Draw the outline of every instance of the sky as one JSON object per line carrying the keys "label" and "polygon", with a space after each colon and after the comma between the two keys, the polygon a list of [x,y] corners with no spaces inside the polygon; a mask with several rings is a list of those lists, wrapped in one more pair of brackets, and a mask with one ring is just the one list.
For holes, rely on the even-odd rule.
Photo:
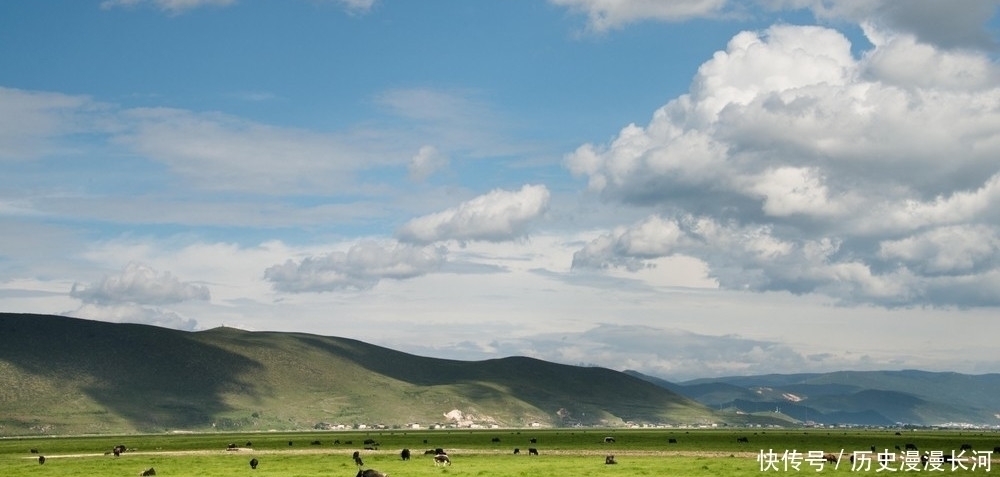
{"label": "sky", "polygon": [[422,356],[466,360],[527,356],[560,363],[634,370],[673,381],[720,376],[858,370],[921,369],[979,374],[1000,372],[1000,37],[999,0],[521,0],[517,1],[301,0],[43,0],[0,4],[0,312],[53,314],[196,331],[222,326],[353,338]]}

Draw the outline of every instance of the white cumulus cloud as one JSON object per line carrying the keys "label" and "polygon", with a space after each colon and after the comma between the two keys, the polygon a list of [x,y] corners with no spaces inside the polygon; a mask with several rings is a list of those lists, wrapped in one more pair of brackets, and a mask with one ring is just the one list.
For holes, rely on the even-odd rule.
{"label": "white cumulus cloud", "polygon": [[[700,67],[689,92],[658,109],[647,126],[628,125],[607,145],[584,144],[565,159],[569,171],[588,178],[589,187],[607,200],[666,211],[661,215],[607,234],[581,248],[574,257],[574,267],[619,267],[639,271],[652,257],[683,253],[709,264],[709,275],[726,288],[827,294],[847,303],[973,305],[1000,304],[988,295],[998,264],[997,236],[1000,172],[1000,88],[996,65],[987,55],[970,50],[949,50],[916,41],[912,35],[898,32],[873,38],[873,48],[854,58],[849,41],[838,32],[824,27],[778,25],[761,32],[742,32]],[[632,237],[655,229],[663,246],[639,251],[630,246]]]}
{"label": "white cumulus cloud", "polygon": [[379,243],[372,241],[362,241],[352,246],[346,251],[336,251],[321,255],[309,256],[297,261],[291,259],[282,264],[271,266],[265,270],[265,277],[277,291],[297,293],[306,292],[322,292],[338,290],[365,290],[374,287],[380,280],[387,279],[403,280],[423,275],[437,270],[445,263],[446,249],[439,247],[420,247],[402,243],[393,245]]}
{"label": "white cumulus cloud", "polygon": [[510,191],[497,189],[444,211],[412,219],[397,230],[397,235],[402,241],[421,243],[427,243],[450,240],[465,241],[469,240],[500,241],[509,240],[524,235],[529,225],[543,215],[548,209],[550,194],[545,185],[524,185],[519,191]]}

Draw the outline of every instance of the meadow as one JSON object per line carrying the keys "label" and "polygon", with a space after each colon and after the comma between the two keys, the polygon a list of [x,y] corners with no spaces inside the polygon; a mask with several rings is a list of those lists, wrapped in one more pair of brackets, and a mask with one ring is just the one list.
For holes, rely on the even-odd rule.
{"label": "meadow", "polygon": [[[984,431],[823,429],[727,429],[607,429],[367,430],[332,432],[216,433],[57,437],[12,437],[0,439],[0,476],[81,477],[135,476],[147,468],[155,468],[157,476],[258,477],[355,476],[358,469],[350,455],[359,450],[367,468],[374,468],[393,477],[466,476],[530,477],[543,476],[602,476],[625,472],[630,475],[729,476],[796,474],[886,475],[892,474],[990,475],[1000,456],[981,454],[977,467],[963,470],[946,463],[939,471],[878,469],[877,461],[867,470],[854,469],[846,457],[857,451],[869,451],[871,447],[897,455],[894,447],[913,443],[922,453],[937,449],[947,454],[967,443],[977,452],[988,452],[1000,445],[1000,432]],[[837,465],[827,462],[820,466],[803,459],[798,470],[783,467],[789,460],[775,460],[776,467],[764,468],[759,456],[773,452],[778,458],[792,449],[806,455],[809,451],[842,454],[845,458]],[[435,466],[431,457],[423,452],[439,447],[445,449],[452,459],[452,466]],[[120,443],[130,449],[119,457],[104,454]],[[377,450],[364,450],[366,438],[377,441]],[[412,458],[404,462],[399,454],[403,447],[411,450]],[[616,465],[605,465],[605,455],[615,455]],[[256,457],[261,464],[252,471],[247,462]],[[890,467],[904,469],[902,455]],[[536,448],[539,455],[528,455],[528,448]],[[46,456],[45,464],[38,464],[38,455]],[[230,444],[236,444],[237,450],[226,450]],[[742,436],[749,442],[736,442]]]}

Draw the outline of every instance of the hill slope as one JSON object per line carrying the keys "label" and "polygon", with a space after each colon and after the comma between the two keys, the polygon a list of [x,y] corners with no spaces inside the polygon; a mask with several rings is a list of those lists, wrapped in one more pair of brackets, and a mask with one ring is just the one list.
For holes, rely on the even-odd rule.
{"label": "hill slope", "polygon": [[640,379],[604,368],[567,366],[521,357],[469,362],[420,357],[349,339],[297,333],[250,332],[227,328],[188,332],[135,324],[117,324],[46,315],[0,314],[0,409],[0,435],[141,432],[180,430],[233,430],[304,429],[328,424],[359,425],[456,424],[456,417],[464,425],[526,426],[533,422],[555,426],[583,424],[620,425],[627,421],[657,423],[704,423],[718,420],[712,411],[694,401]]}

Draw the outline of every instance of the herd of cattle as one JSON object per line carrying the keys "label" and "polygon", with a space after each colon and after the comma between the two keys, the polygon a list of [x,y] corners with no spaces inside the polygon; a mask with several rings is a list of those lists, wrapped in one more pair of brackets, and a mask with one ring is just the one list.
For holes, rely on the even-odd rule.
{"label": "herd of cattle", "polygon": [[[360,451],[354,451],[352,457],[359,470],[356,477],[388,477],[388,474],[372,469],[364,469],[364,464]],[[449,466],[452,462],[450,457],[443,448],[426,449],[422,454],[431,456],[435,466]],[[117,457],[132,449],[122,445],[117,445],[103,455],[113,455]],[[365,439],[364,450],[377,450],[379,443],[372,439]],[[916,444],[906,443],[902,448],[896,444],[895,451],[918,451]],[[411,452],[409,448],[403,448],[399,454],[401,459],[405,461],[410,460]],[[156,470],[151,467],[142,471],[138,475],[142,477],[156,476]],[[824,454],[823,459],[835,464],[839,458],[837,454]],[[607,454],[605,458],[605,464],[613,465],[618,463],[613,454]],[[249,460],[250,469],[256,469],[261,461],[254,457]],[[736,438],[737,444],[749,444],[749,437],[741,436]],[[226,451],[236,451],[241,450],[236,443],[228,443]],[[536,447],[528,447],[528,455],[540,455]],[[615,437],[608,436],[603,439],[604,444],[614,444]],[[335,440],[334,444],[352,445],[352,441],[345,441]],[[38,455],[38,464],[45,464],[46,460],[44,455]],[[968,444],[961,444],[961,450],[971,450],[972,446]],[[1000,446],[993,448],[993,454],[1000,455]],[[677,439],[669,437],[668,444],[677,444]],[[500,439],[496,436],[490,441],[495,444],[500,443]],[[537,444],[537,438],[530,438],[528,443]],[[512,454],[520,454],[520,448],[515,447]],[[39,454],[39,449],[31,448],[30,453]],[[310,445],[320,445],[321,441],[312,441]],[[246,442],[245,447],[252,448],[252,442]],[[871,451],[876,453],[876,446],[872,445]],[[949,461],[950,456],[944,456],[945,462]],[[927,456],[922,456],[922,460],[926,463]],[[293,446],[294,442],[289,440],[288,445]],[[850,459],[853,464],[854,458],[851,454]]]}

